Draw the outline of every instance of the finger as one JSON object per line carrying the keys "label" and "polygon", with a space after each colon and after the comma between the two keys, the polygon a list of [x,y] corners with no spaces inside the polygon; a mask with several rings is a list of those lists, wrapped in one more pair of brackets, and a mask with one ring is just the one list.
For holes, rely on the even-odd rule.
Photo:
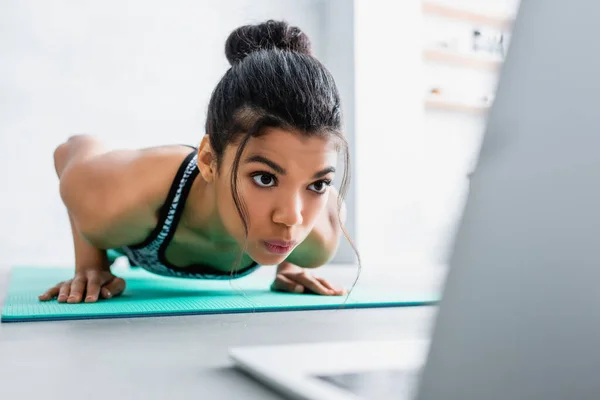
{"label": "finger", "polygon": [[45,292],[38,297],[40,301],[47,301],[52,299],[58,295],[62,283],[60,283]]}
{"label": "finger", "polygon": [[67,300],[68,303],[77,303],[81,302],[86,286],[87,279],[77,276],[72,280],[70,294]]}
{"label": "finger", "polygon": [[66,281],[68,282],[63,282],[60,287],[58,297],[58,302],[66,302],[68,297],[70,293],[71,285],[71,281]]}
{"label": "finger", "polygon": [[343,288],[338,287],[334,286],[325,279],[320,277],[315,277],[315,279],[328,289],[329,289],[334,292],[334,294],[338,295],[342,295],[346,294],[346,290]]}
{"label": "finger", "polygon": [[312,292],[318,294],[324,295],[328,295],[335,294],[333,290],[329,289],[322,284],[314,277],[308,274],[302,273],[303,274],[298,274],[294,276],[295,281],[301,284]]}
{"label": "finger", "polygon": [[314,277],[314,279],[315,279],[325,287],[328,289],[332,290],[336,290],[330,283],[323,278],[319,277]]}
{"label": "finger", "polygon": [[301,285],[293,281],[284,275],[282,274],[278,274],[271,288],[276,291],[282,291],[294,293],[303,293],[305,288]]}
{"label": "finger", "polygon": [[85,302],[96,302],[99,296],[101,287],[101,282],[99,276],[93,276],[89,278],[88,277],[86,292]]}
{"label": "finger", "polygon": [[127,286],[125,282],[122,278],[116,277],[112,280],[102,288],[101,293],[102,297],[106,299],[121,295]]}

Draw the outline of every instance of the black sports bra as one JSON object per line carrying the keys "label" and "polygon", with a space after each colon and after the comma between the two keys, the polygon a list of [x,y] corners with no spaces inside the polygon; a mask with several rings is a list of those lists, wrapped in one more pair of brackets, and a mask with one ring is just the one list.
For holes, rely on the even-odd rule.
{"label": "black sports bra", "polygon": [[115,249],[128,257],[131,265],[138,266],[152,273],[165,276],[201,279],[223,279],[238,278],[249,274],[259,268],[258,264],[254,263],[248,267],[233,273],[223,271],[204,265],[194,265],[184,268],[180,268],[169,263],[165,255],[166,249],[175,232],[178,223],[185,206],[185,202],[194,180],[199,172],[197,164],[197,151],[194,147],[194,151],[187,156],[180,167],[172,184],[166,200],[159,214],[159,220],[155,228],[142,243]]}

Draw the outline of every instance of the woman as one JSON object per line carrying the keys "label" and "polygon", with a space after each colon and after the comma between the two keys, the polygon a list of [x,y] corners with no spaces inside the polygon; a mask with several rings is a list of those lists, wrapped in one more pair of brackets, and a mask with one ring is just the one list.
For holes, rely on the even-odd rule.
{"label": "woman", "polygon": [[[342,296],[346,291],[306,271],[328,263],[335,253],[343,230],[344,211],[342,199],[347,185],[348,148],[341,131],[341,115],[339,94],[331,75],[311,53],[309,39],[302,31],[283,22],[268,21],[261,24],[240,27],[231,33],[225,44],[226,55],[231,65],[213,92],[209,103],[204,137],[198,147],[172,145],[136,150],[106,150],[98,139],[85,135],[72,137],[54,151],[55,166],[60,182],[60,194],[69,214],[74,241],[76,267],[73,279],[56,284],[38,298],[44,301],[55,299],[66,303],[93,302],[122,294],[126,282],[111,273],[109,253],[115,250],[127,256],[132,264],[160,275],[200,279],[227,279],[245,276],[261,265],[278,265],[272,290]],[[332,185],[339,149],[344,150],[345,166],[339,197]]]}

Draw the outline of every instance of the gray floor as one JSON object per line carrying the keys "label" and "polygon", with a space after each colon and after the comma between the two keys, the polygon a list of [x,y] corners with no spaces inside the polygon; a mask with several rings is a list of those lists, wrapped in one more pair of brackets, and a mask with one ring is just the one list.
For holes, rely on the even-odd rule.
{"label": "gray floor", "polygon": [[[277,399],[281,397],[233,368],[227,357],[227,351],[230,346],[300,342],[422,338],[428,336],[435,308],[431,307],[293,312],[99,320],[0,324],[0,399],[122,399]],[[439,287],[440,274],[408,278],[396,286],[431,288]],[[0,268],[0,304],[4,298],[9,271]],[[341,270],[332,274],[348,276],[348,272]]]}

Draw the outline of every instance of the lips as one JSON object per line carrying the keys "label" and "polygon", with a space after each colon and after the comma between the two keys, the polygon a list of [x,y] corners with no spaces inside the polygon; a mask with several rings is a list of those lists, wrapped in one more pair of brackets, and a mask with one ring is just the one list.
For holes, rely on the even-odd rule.
{"label": "lips", "polygon": [[265,248],[271,253],[280,255],[289,253],[295,246],[297,242],[293,241],[270,240],[268,241],[264,241]]}

